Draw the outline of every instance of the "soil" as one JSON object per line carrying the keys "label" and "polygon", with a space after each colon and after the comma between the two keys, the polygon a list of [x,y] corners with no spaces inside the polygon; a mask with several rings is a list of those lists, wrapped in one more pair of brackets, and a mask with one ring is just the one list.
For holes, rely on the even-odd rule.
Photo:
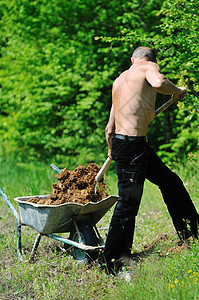
{"label": "soil", "polygon": [[190,244],[193,242],[193,238],[191,237],[184,242],[178,239],[173,240],[173,242],[172,241],[172,237],[175,236],[175,233],[171,234],[173,235],[165,234],[161,234],[156,238],[149,243],[148,245],[144,245],[144,249],[143,251],[144,253],[149,252],[151,252],[156,245],[156,244],[160,244],[163,242],[169,241],[173,243],[174,244],[170,247],[165,247],[165,249],[163,249],[163,244],[161,245],[162,251],[160,252],[159,253],[160,256],[166,256],[173,253],[181,253],[185,250],[189,249],[190,248]]}
{"label": "soil", "polygon": [[80,164],[78,167],[71,171],[66,168],[62,169],[60,173],[55,176],[61,183],[53,183],[52,187],[53,191],[48,198],[44,199],[34,198],[29,199],[28,202],[39,204],[52,205],[57,205],[65,203],[76,203],[85,204],[89,202],[98,202],[104,198],[108,196],[107,190],[107,186],[105,185],[103,177],[97,186],[97,192],[95,196],[94,192],[95,178],[101,167],[94,163],[90,163],[87,167]]}

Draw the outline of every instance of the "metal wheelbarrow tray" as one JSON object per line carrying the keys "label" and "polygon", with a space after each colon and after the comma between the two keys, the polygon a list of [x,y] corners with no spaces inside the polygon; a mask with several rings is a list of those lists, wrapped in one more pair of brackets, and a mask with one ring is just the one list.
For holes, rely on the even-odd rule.
{"label": "metal wheelbarrow tray", "polygon": [[46,205],[36,204],[26,201],[32,198],[46,199],[50,195],[43,195],[39,196],[18,197],[13,200],[18,201],[21,221],[22,224],[27,225],[31,227],[39,232],[43,234],[57,233],[70,232],[74,226],[72,221],[74,220],[78,223],[83,222],[90,223],[91,221],[93,227],[101,219],[112,206],[116,202],[116,197],[110,196],[96,203],[90,202],[84,205],[77,203],[66,203],[58,205]]}
{"label": "metal wheelbarrow tray", "polygon": [[[32,198],[46,198],[50,195],[45,195],[21,197],[14,198],[14,200],[18,202],[19,208],[19,215],[18,213],[2,189],[0,187],[0,193],[15,217],[17,225],[17,252],[20,260],[23,260],[21,249],[21,226],[28,226],[39,232],[35,240],[29,259],[30,260],[33,256],[40,242],[41,236],[46,236],[62,242],[73,247],[74,250],[72,254],[75,259],[79,260],[83,260],[86,258],[87,252],[91,252],[96,251],[104,247],[103,239],[102,239],[96,226],[98,222],[115,203],[119,197],[115,196],[109,196],[96,203],[90,202],[84,205],[77,203],[68,203],[57,205],[41,205],[29,202],[26,201]],[[70,237],[67,239],[53,233],[65,233],[70,231]]]}

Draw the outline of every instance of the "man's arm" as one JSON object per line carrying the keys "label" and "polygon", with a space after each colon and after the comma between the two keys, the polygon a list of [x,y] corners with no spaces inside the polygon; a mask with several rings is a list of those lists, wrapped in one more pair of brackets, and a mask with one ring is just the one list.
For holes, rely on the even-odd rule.
{"label": "man's arm", "polygon": [[108,155],[111,160],[112,160],[111,153],[112,142],[112,138],[114,134],[115,130],[115,118],[114,114],[113,105],[112,105],[110,113],[109,120],[106,127],[105,131],[106,135],[106,139],[108,144]]}
{"label": "man's arm", "polygon": [[159,68],[156,64],[153,64],[153,66],[150,66],[148,70],[146,72],[146,78],[149,83],[150,83],[152,87],[156,89],[158,93],[169,95],[173,95],[173,98],[176,103],[178,99],[178,98],[182,98],[186,97],[187,93],[187,91],[185,87],[178,87],[176,86],[168,79],[162,74],[160,73]]}

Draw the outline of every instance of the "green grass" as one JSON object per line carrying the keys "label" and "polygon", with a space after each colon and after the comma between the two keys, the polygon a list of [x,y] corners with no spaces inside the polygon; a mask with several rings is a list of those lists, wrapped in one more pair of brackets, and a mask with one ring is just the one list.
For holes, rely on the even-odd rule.
{"label": "green grass", "polygon": [[[59,242],[43,236],[33,262],[19,261],[16,250],[16,224],[12,213],[0,196],[0,299],[139,299],[180,299],[199,299],[199,243],[191,241],[188,246],[180,244],[160,193],[157,187],[146,181],[141,206],[137,217],[131,264],[127,269],[133,276],[129,281],[125,281],[123,277],[108,276],[96,266],[90,267],[86,265],[81,265],[69,255],[61,250],[63,245]],[[55,174],[50,167],[40,163],[34,164],[20,164],[12,160],[7,162],[0,160],[1,175],[0,180],[0,186],[8,196],[14,206],[18,210],[17,202],[13,201],[13,197],[52,193],[52,184],[55,180]],[[190,163],[185,167],[176,167],[177,172],[184,181],[198,210],[199,202],[198,196],[199,192],[198,179],[199,172],[197,166]],[[37,232],[29,227],[22,227],[22,243],[23,255],[28,258],[34,242]],[[117,195],[117,180],[112,167],[107,171],[106,179],[109,184],[110,194]],[[112,213],[111,209],[98,224],[98,228],[103,227],[101,233],[105,237]]]}

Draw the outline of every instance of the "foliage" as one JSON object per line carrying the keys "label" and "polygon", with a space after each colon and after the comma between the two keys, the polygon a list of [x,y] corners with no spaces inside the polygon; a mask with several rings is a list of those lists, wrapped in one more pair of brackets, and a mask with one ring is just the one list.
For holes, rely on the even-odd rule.
{"label": "foliage", "polygon": [[[187,102],[181,104],[179,114],[176,110],[158,117],[150,131],[150,137],[157,150],[163,144],[160,154],[165,154],[163,148],[168,151],[168,145],[175,139],[175,143],[170,151],[172,159],[176,157],[182,158],[181,154],[196,150],[197,138],[198,134],[189,136],[189,145],[183,142],[191,131],[198,132],[197,125],[197,104],[198,82],[197,61],[198,55],[197,36],[198,25],[197,18],[198,6],[194,0],[189,1],[137,0],[132,2],[121,0],[112,1],[98,0],[88,0],[64,1],[56,0],[14,1],[0,0],[0,26],[2,34],[0,38],[0,74],[1,82],[0,131],[1,153],[14,153],[23,160],[25,156],[32,160],[48,160],[53,157],[57,162],[61,163],[65,157],[74,159],[78,162],[102,161],[106,155],[104,131],[108,118],[111,102],[111,86],[114,79],[130,65],[130,55],[134,48],[140,44],[153,46],[159,50],[160,64],[165,74],[176,83],[186,85],[190,91]],[[169,125],[166,131],[164,125]]]}
{"label": "foliage", "polygon": [[[140,36],[138,31],[133,32],[126,28],[123,37],[106,37],[102,39],[108,42],[114,43],[119,41],[135,45],[136,41],[145,46],[152,46],[157,50],[158,56],[158,62],[164,74],[176,84],[180,86],[186,86],[188,93],[187,99],[178,105],[179,110],[169,111],[157,117],[150,128],[149,133],[151,140],[160,156],[165,157],[165,161],[175,160],[177,159],[184,160],[189,152],[198,152],[199,135],[198,118],[199,115],[198,94],[199,89],[198,62],[199,47],[197,46],[198,42],[198,17],[199,9],[197,4],[194,0],[188,1],[174,0],[176,1],[162,1],[161,9],[152,13],[159,17],[160,21],[155,27],[146,34]],[[165,100],[165,96],[160,98]]]}
{"label": "foliage", "polygon": [[197,70],[199,47],[195,46],[198,42],[198,17],[199,9],[197,4],[194,0],[188,1],[169,1],[165,2],[160,13],[164,16],[162,24],[160,25],[161,31],[161,42],[159,45],[164,51],[164,57],[162,63],[164,72],[168,73],[172,80],[182,86],[186,86],[188,90],[188,94],[187,98],[183,103],[179,103],[179,110],[172,128],[173,136],[171,136],[169,145],[162,146],[167,149],[170,148],[172,153],[171,158],[178,154],[178,159],[186,158],[187,153],[193,152],[198,150],[199,134],[198,119],[199,113],[199,107],[197,99],[199,90],[199,78]]}

